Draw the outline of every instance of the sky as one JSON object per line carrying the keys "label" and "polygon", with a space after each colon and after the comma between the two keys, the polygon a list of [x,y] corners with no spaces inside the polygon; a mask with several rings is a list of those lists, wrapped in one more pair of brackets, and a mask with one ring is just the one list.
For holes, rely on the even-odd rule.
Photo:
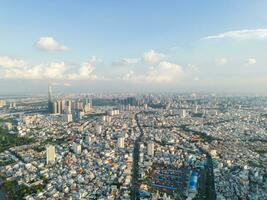
{"label": "sky", "polygon": [[195,92],[266,93],[267,79],[267,61],[266,57],[267,47],[267,0],[226,0],[222,1],[206,0],[145,0],[116,0],[112,1],[102,0],[50,0],[44,1],[28,0],[24,1],[6,0],[0,0],[0,94],[33,94],[46,92],[48,84],[52,85],[57,92]]}

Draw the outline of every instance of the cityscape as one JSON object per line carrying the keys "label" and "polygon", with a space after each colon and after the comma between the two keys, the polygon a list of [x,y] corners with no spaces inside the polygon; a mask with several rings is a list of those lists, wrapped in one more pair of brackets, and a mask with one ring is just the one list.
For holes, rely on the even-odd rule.
{"label": "cityscape", "polygon": [[83,0],[71,1],[66,0],[48,1],[18,1],[2,0],[0,9],[0,200],[267,200],[267,62],[265,54],[267,45],[267,1],[236,0],[214,1],[210,0],[196,1],[140,1],[87,1]]}
{"label": "cityscape", "polygon": [[123,94],[100,94],[88,93],[57,96],[53,95],[53,89],[49,85],[47,97],[23,97],[1,100],[1,166],[0,170],[2,190],[8,198],[23,199],[167,199],[266,199],[267,184],[266,180],[267,150],[266,146],[267,112],[267,97],[241,96],[223,96],[212,94],[142,94],[134,96]]}

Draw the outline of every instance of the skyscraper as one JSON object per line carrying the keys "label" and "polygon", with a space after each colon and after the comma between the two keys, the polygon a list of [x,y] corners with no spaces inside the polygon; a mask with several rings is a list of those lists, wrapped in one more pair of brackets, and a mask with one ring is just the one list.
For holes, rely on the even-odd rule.
{"label": "skyscraper", "polygon": [[48,87],[48,113],[53,113],[53,107],[52,92],[52,88],[50,84]]}

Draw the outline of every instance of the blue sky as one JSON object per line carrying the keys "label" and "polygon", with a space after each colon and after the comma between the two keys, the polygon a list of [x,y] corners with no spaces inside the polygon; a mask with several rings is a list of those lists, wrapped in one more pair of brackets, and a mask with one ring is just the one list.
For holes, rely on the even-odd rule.
{"label": "blue sky", "polygon": [[[48,83],[53,83],[62,91],[88,91],[92,90],[115,91],[137,91],[141,89],[145,91],[226,91],[234,92],[239,91],[249,92],[254,91],[262,92],[267,83],[267,76],[266,61],[264,53],[267,49],[267,1],[237,0],[216,1],[212,0],[156,1],[149,0],[143,1],[138,0],[134,1],[108,1],[100,0],[96,1],[82,0],[73,1],[69,0],[45,1],[26,0],[28,1],[0,0],[0,76],[2,93],[9,92],[29,91],[41,92],[45,90]],[[19,80],[24,83],[18,87]]]}

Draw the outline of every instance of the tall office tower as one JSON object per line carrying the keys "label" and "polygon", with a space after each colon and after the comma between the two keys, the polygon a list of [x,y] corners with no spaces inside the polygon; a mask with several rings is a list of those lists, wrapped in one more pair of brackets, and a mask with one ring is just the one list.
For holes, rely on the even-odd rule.
{"label": "tall office tower", "polygon": [[66,107],[65,107],[67,115],[68,114],[70,114],[72,109],[72,104],[71,100],[67,100],[66,103]]}
{"label": "tall office tower", "polygon": [[81,154],[81,145],[77,143],[73,143],[73,149],[74,153],[79,154]]}
{"label": "tall office tower", "polygon": [[61,105],[62,113],[65,112],[66,107],[66,103],[65,100],[61,100]]}
{"label": "tall office tower", "polygon": [[63,105],[61,100],[58,100],[57,103],[57,112],[60,114],[64,113],[63,112],[63,108],[62,110]]}
{"label": "tall office tower", "polygon": [[49,84],[48,89],[48,113],[53,113],[53,105],[52,92],[52,88]]}
{"label": "tall office tower", "polygon": [[118,140],[117,144],[118,148],[124,148],[124,142],[125,138],[122,136],[121,135],[118,139]]}
{"label": "tall office tower", "polygon": [[153,142],[149,142],[147,145],[147,154],[150,156],[154,156],[154,143]]}
{"label": "tall office tower", "polygon": [[54,163],[56,158],[55,150],[55,146],[49,145],[48,147],[47,145],[46,152],[46,162],[47,164]]}
{"label": "tall office tower", "polygon": [[58,112],[58,105],[56,101],[54,102],[52,102],[52,112],[50,113],[57,114]]}

